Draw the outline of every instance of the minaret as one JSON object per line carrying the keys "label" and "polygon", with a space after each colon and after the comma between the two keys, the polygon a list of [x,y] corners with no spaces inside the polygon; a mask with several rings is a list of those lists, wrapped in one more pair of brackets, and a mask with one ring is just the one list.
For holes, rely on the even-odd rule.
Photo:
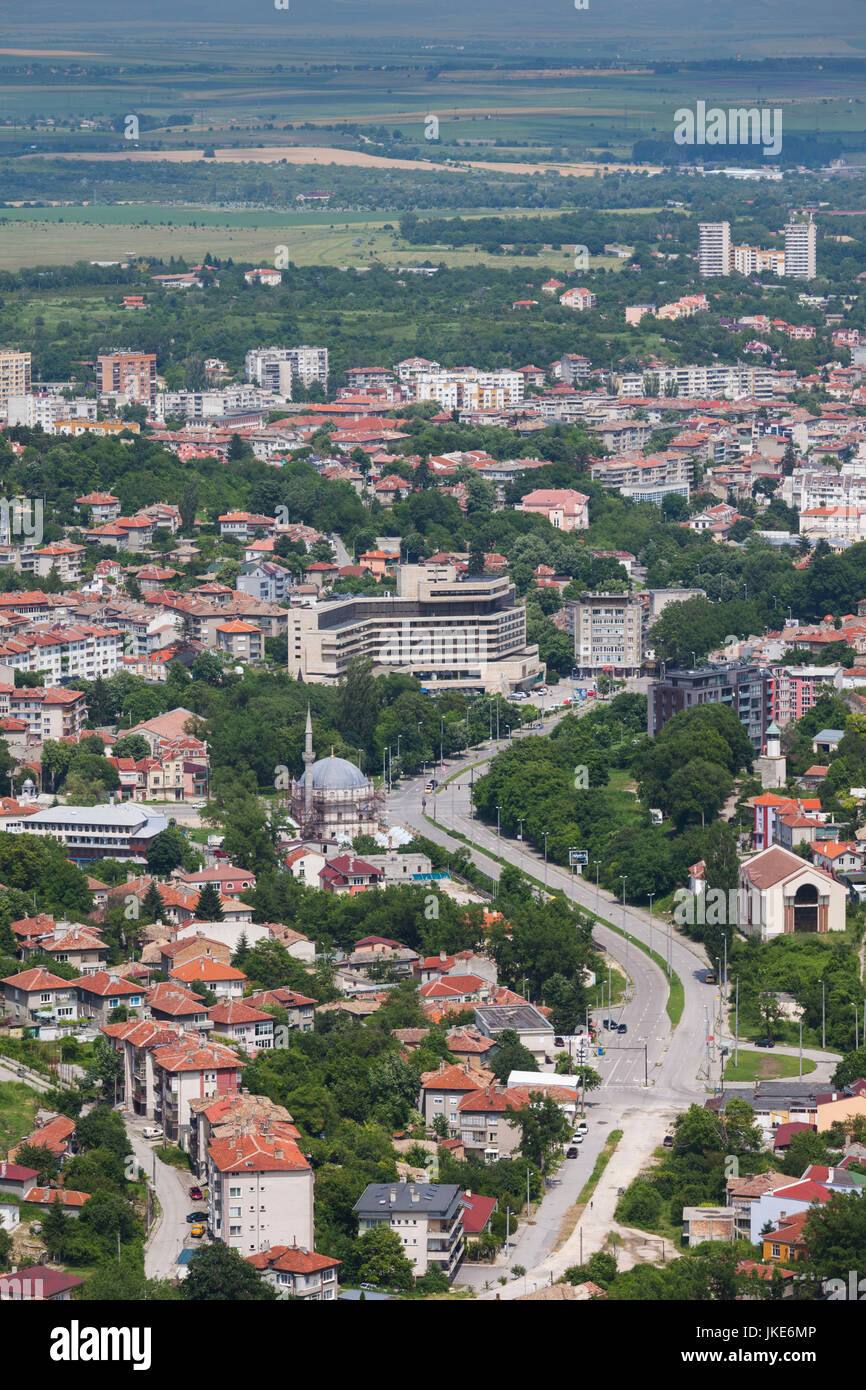
{"label": "minaret", "polygon": [[303,756],[303,761],[305,766],[304,781],[304,806],[305,820],[308,825],[312,818],[312,765],[315,760],[312,739],[312,728],[310,708],[308,704],[305,734],[305,746]]}

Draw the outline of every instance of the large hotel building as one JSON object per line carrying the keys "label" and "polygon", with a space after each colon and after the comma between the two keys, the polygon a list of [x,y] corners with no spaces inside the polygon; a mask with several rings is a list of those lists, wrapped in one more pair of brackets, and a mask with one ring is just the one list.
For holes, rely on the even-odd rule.
{"label": "large hotel building", "polygon": [[397,671],[415,676],[426,689],[482,689],[488,693],[526,691],[543,679],[545,668],[539,660],[537,646],[526,644],[525,606],[517,600],[514,587],[505,576],[473,576],[457,574],[454,565],[444,565],[434,577],[422,565],[400,565],[396,596],[361,596],[317,604],[314,608],[290,610],[288,631],[289,669],[294,676],[313,683],[333,683],[346,673],[349,662],[358,658],[371,660],[376,675]]}

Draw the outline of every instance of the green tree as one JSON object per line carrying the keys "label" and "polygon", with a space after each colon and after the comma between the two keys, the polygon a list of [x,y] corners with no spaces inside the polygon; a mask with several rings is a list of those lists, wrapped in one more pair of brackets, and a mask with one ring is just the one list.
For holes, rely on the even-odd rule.
{"label": "green tree", "polygon": [[224,920],[224,915],[219,888],[215,883],[207,882],[202,888],[195,907],[195,918],[205,921],[220,922]]}
{"label": "green tree", "polygon": [[569,1138],[570,1124],[564,1112],[554,1098],[539,1091],[530,1093],[530,1103],[518,1109],[509,1108],[506,1112],[507,1118],[520,1130],[520,1137],[519,1152],[543,1171],[552,1152]]}
{"label": "green tree", "polygon": [[272,1285],[265,1281],[257,1269],[246,1261],[237,1251],[218,1241],[199,1249],[190,1264],[188,1276],[181,1286],[182,1296],[187,1301],[215,1301],[226,1302],[247,1301],[275,1301],[278,1296]]}
{"label": "green tree", "polygon": [[413,1281],[413,1267],[405,1253],[399,1235],[383,1224],[379,1224],[361,1234],[357,1242],[357,1275],[359,1282],[372,1284],[381,1287],[410,1289]]}
{"label": "green tree", "polygon": [[491,1064],[495,1077],[503,1084],[507,1084],[508,1077],[512,1071],[525,1071],[538,1072],[539,1068],[533,1054],[521,1043],[518,1033],[511,1029],[505,1029],[498,1034],[496,1054]]}

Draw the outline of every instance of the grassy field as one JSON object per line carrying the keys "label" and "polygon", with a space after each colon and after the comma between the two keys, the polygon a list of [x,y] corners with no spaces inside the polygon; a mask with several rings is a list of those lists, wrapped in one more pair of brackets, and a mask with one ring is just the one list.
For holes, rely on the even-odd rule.
{"label": "grassy field", "polygon": [[[173,256],[195,264],[208,250],[216,257],[266,265],[274,262],[277,246],[287,246],[289,259],[298,265],[367,266],[377,263],[397,267],[432,263],[458,267],[483,264],[502,268],[515,260],[467,247],[454,250],[409,244],[399,237],[399,213],[372,219],[359,214],[328,218],[326,214],[269,213],[253,209],[245,213],[149,205],[10,208],[0,210],[0,269],[10,271],[26,266],[68,264],[75,261],[113,261],[136,257],[168,259]],[[528,270],[543,269],[567,274],[572,271],[573,253],[557,249],[519,258]],[[591,257],[590,267],[620,269],[623,263],[613,256]]]}
{"label": "grassy field", "polygon": [[10,1148],[14,1146],[33,1131],[33,1118],[39,1098],[37,1092],[23,1082],[0,1082],[0,1154],[7,1155]]}
{"label": "grassy field", "polygon": [[[779,1079],[799,1076],[799,1058],[785,1055],[778,1055],[773,1052],[752,1051],[740,1047],[739,1052],[739,1063],[735,1066],[733,1060],[733,1052],[724,1070],[724,1080],[729,1082]],[[816,1069],[816,1063],[804,1057],[802,1067],[804,1076]]]}

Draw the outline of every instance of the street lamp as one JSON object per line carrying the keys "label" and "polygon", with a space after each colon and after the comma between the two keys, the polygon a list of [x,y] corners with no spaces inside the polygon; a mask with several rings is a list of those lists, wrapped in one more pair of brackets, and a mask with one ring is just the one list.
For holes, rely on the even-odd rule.
{"label": "street lamp", "polygon": [[522,826],[525,820],[525,817],[518,817],[518,822],[519,830],[518,837],[522,842],[523,838]]}
{"label": "street lamp", "polygon": [[500,838],[501,831],[500,830],[500,821],[501,805],[497,804],[496,808],[497,814],[497,838]]}
{"label": "street lamp", "polygon": [[548,833],[545,829],[543,833],[544,843],[544,857],[545,879],[545,889],[547,888],[548,882],[547,851],[547,845]]}
{"label": "street lamp", "polygon": [[625,997],[628,998],[629,981],[628,970],[629,948],[629,938],[626,921],[626,901],[625,899],[626,891],[625,887],[628,875],[620,875],[622,882],[623,929],[626,939],[626,945],[625,968],[626,975],[625,980]]}
{"label": "street lamp", "polygon": [[822,978],[819,982],[821,984],[822,992],[822,1050],[826,1050],[825,1023],[825,982]]}
{"label": "street lamp", "polygon": [[596,869],[596,914],[598,917],[600,904],[599,893],[599,869],[601,861],[599,860],[594,861]]}
{"label": "street lamp", "polygon": [[648,894],[650,909],[650,933],[649,946],[650,952],[652,955],[653,943],[652,931],[653,929],[653,901],[655,893]]}

